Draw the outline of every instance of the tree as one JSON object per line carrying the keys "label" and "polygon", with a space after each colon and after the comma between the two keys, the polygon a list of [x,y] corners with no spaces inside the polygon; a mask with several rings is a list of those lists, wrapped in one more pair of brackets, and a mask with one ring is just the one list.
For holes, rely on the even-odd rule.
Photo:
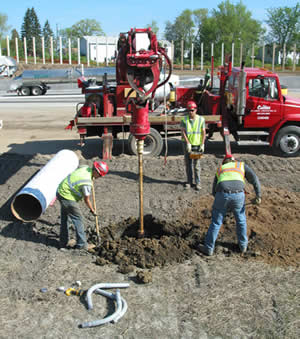
{"label": "tree", "polygon": [[172,24],[168,21],[166,24],[165,33],[165,38],[170,41],[174,41],[175,49],[175,58],[180,56],[181,52],[181,40],[185,41],[184,42],[184,49],[189,50],[193,41],[194,33],[194,29],[195,25],[192,17],[193,13],[190,9],[186,9],[176,18],[174,24]]}
{"label": "tree", "polygon": [[67,38],[79,38],[85,36],[100,35],[104,35],[104,33],[101,27],[100,23],[93,19],[85,19],[76,23],[69,28],[64,29],[60,31],[61,35]]}
{"label": "tree", "polygon": [[258,42],[261,35],[264,31],[261,26],[260,22],[252,18],[252,14],[241,1],[235,5],[228,0],[226,0],[219,4],[217,9],[213,9],[210,19],[212,20],[205,20],[200,33],[201,40],[207,45],[213,41],[217,47],[215,50],[218,57],[221,45],[224,42],[225,54],[231,53],[231,47],[233,42],[238,49],[242,42],[244,46],[249,47],[254,43]]}
{"label": "tree", "polygon": [[156,21],[154,20],[152,20],[151,24],[149,24],[145,27],[149,28],[153,29],[152,30],[156,35],[157,37],[159,29],[159,28]]}
{"label": "tree", "polygon": [[26,36],[27,48],[28,54],[33,54],[33,37],[35,37],[36,43],[36,48],[37,52],[41,52],[41,27],[37,16],[35,11],[33,7],[30,9],[28,8],[25,14],[23,23],[21,29],[21,33],[22,41]]}
{"label": "tree", "polygon": [[285,43],[288,50],[296,41],[299,41],[300,29],[300,5],[298,2],[295,7],[282,7],[271,9],[267,9],[268,14],[268,18],[266,22],[269,26],[271,30],[267,37],[270,43],[274,42],[280,46],[281,52]]}
{"label": "tree", "polygon": [[173,25],[170,21],[167,21],[165,25],[165,29],[164,34],[165,39],[166,39],[171,42],[176,40],[176,32],[174,27],[174,23]]}
{"label": "tree", "polygon": [[52,36],[53,38],[53,32],[51,28],[48,20],[46,20],[45,24],[42,31],[43,33],[44,38],[45,48],[46,49],[50,50],[50,40]]}
{"label": "tree", "polygon": [[10,47],[12,55],[15,55],[16,57],[16,47],[15,42],[17,38],[18,42],[18,45],[20,40],[19,35],[16,29],[13,29],[11,32],[11,34]]}
{"label": "tree", "polygon": [[80,38],[84,36],[101,35],[105,35],[104,31],[102,30],[101,25],[100,23],[93,19],[85,19],[76,23],[70,27],[65,29],[60,30],[59,33],[62,38],[64,38],[63,45],[66,46],[67,44],[66,40],[71,38],[71,43],[73,47],[77,47],[77,43],[74,39]]}
{"label": "tree", "polygon": [[9,29],[11,27],[7,26],[7,15],[0,13],[0,42],[4,37],[5,34]]}

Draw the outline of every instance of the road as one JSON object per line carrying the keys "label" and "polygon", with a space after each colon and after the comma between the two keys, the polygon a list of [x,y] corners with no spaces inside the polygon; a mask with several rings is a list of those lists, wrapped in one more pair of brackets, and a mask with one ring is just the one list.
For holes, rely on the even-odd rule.
{"label": "road", "polygon": [[[68,85],[53,85],[46,95],[35,97],[31,96],[27,97],[19,96],[13,93],[7,93],[4,91],[0,91],[0,120],[2,120],[3,127],[0,131],[1,135],[0,148],[1,153],[7,152],[14,153],[30,154],[35,152],[40,153],[44,153],[40,146],[43,145],[42,149],[49,147],[55,148],[51,151],[61,148],[68,147],[68,142],[73,145],[78,143],[78,135],[75,130],[63,130],[68,124],[71,119],[73,119],[76,111],[76,105],[80,102],[84,101],[84,97],[81,93],[80,89],[76,88],[76,84],[70,84]],[[46,145],[46,141],[57,140],[55,144],[50,142]]]}
{"label": "road", "polygon": [[[31,96],[28,97],[18,96],[14,93],[8,93],[3,90],[3,83],[1,79],[0,84],[0,119],[2,123],[0,149],[0,153],[9,152],[18,152],[25,153],[42,152],[37,142],[38,140],[42,142],[57,140],[60,148],[68,145],[66,141],[73,145],[78,143],[78,135],[76,131],[63,130],[74,117],[77,104],[84,101],[84,97],[81,92],[76,83],[66,84],[53,84],[46,95],[37,97]],[[293,76],[284,76],[280,78],[282,84],[287,84],[289,89],[289,95],[300,98],[300,81],[299,77]],[[190,86],[197,84],[200,78],[188,76],[181,76],[181,84]],[[94,138],[96,143],[100,138]]]}

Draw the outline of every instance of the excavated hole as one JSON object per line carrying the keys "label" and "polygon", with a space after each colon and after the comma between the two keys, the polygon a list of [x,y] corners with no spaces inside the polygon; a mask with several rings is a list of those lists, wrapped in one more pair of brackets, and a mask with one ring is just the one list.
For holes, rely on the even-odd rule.
{"label": "excavated hole", "polygon": [[[106,228],[101,231],[101,245],[98,253],[99,257],[96,262],[101,265],[111,263],[118,264],[121,272],[127,272],[135,266],[141,268],[152,268],[158,266],[163,266],[169,263],[180,263],[190,258],[200,240],[200,234],[199,227],[192,224],[184,224],[177,222],[170,223],[156,219],[151,215],[144,216],[144,237],[138,238],[139,220],[134,218],[130,218],[118,224]],[[90,240],[95,240],[95,233],[90,234]]]}

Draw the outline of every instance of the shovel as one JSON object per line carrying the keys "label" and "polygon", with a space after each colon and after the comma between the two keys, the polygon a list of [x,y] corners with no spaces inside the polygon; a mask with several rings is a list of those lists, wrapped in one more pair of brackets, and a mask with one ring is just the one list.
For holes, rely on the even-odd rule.
{"label": "shovel", "polygon": [[98,245],[100,245],[101,241],[99,231],[98,217],[97,212],[96,203],[95,194],[94,183],[93,181],[92,187],[93,203],[93,207],[96,214],[95,218],[95,222],[97,237]]}

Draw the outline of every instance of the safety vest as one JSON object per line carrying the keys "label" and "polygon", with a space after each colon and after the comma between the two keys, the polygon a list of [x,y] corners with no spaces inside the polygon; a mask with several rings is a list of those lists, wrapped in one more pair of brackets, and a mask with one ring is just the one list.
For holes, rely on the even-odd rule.
{"label": "safety vest", "polygon": [[92,169],[88,166],[81,166],[66,177],[60,184],[58,188],[58,192],[60,196],[67,200],[77,201],[81,200],[83,196],[80,187],[84,185],[92,186]]}
{"label": "safety vest", "polygon": [[[203,117],[196,115],[195,119],[192,124],[190,119],[189,116],[185,116],[182,120],[182,121],[185,125],[185,131],[188,139],[191,144],[197,146],[201,145],[203,141],[203,135],[202,131],[203,127],[205,121]],[[184,138],[181,139],[184,141]]]}
{"label": "safety vest", "polygon": [[[182,120],[185,126],[185,132],[187,137],[189,141],[192,145],[197,146],[202,145],[203,137],[202,129],[205,121],[203,117],[201,117],[198,115],[196,115],[195,119],[192,124],[189,116],[187,114]],[[184,138],[181,139],[184,140]]]}
{"label": "safety vest", "polygon": [[242,162],[238,162],[234,161],[236,162],[230,162],[223,165],[218,169],[216,175],[218,180],[217,183],[219,183],[223,181],[232,181],[230,180],[239,181],[243,181],[244,183],[245,177],[245,172],[244,163]]}

